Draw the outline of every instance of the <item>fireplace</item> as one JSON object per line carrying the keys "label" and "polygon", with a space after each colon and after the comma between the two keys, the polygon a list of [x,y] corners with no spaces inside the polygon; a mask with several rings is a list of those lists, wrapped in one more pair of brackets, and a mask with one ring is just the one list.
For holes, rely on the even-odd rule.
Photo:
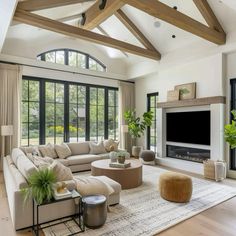
{"label": "fireplace", "polygon": [[180,159],[190,161],[201,163],[203,163],[204,160],[210,159],[210,150],[201,149],[197,148],[193,148],[177,146],[173,145],[167,145],[166,148],[167,149],[166,152],[168,157]]}

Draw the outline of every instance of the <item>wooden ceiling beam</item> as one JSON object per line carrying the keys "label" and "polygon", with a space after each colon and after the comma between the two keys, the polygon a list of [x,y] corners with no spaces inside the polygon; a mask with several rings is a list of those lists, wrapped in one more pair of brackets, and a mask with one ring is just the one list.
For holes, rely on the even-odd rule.
{"label": "wooden ceiling beam", "polygon": [[58,7],[74,4],[87,2],[91,1],[95,1],[93,0],[29,0],[25,1],[22,1],[18,3],[17,8],[22,10],[29,11],[36,11],[41,10]]}
{"label": "wooden ceiling beam", "polygon": [[222,45],[226,43],[226,34],[222,32],[219,32],[207,26],[176,10],[159,1],[155,0],[148,0],[148,5],[146,0],[121,0],[124,2],[140,10],[145,12],[150,15],[160,19],[177,27],[209,41],[219,45]]}
{"label": "wooden ceiling beam", "polygon": [[50,19],[22,10],[18,9],[15,13],[14,20],[30,25],[58,33],[72,37],[82,39],[91,42],[106,46],[131,53],[137,55],[149,58],[156,60],[160,60],[160,55],[154,51],[147,49],[142,48],[125,42],[120,41],[116,39],[112,38],[86,30],[73,26]]}
{"label": "wooden ceiling beam", "polygon": [[83,13],[83,19],[80,27],[84,29],[91,30],[95,28],[103,22],[108,18],[114,14],[117,10],[121,8],[125,4],[120,0],[101,0],[103,1],[97,0],[87,11]]}
{"label": "wooden ceiling beam", "polygon": [[224,30],[218,20],[210,6],[207,0],[193,0],[194,3],[201,13],[203,17],[209,26],[211,28],[219,32],[224,33]]}
{"label": "wooden ceiling beam", "polygon": [[157,51],[155,47],[152,44],[138,28],[128,17],[120,8],[115,14],[115,15],[126,27],[139,41],[141,43],[147,48],[152,50]]}

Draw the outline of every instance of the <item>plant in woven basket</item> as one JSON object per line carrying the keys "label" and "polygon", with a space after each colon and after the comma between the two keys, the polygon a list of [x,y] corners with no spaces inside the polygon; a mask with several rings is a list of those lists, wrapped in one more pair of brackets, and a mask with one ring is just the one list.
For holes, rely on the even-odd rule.
{"label": "plant in woven basket", "polygon": [[233,118],[230,124],[225,125],[224,133],[225,135],[225,139],[227,143],[229,143],[231,149],[236,148],[236,110],[232,110],[231,112],[233,116]]}
{"label": "plant in woven basket", "polygon": [[24,196],[24,201],[26,202],[29,198],[34,198],[38,204],[42,204],[44,201],[48,201],[52,199],[53,195],[53,185],[56,181],[56,177],[52,170],[46,168],[38,171],[32,174],[28,179],[28,181],[29,187],[21,189],[22,192]]}

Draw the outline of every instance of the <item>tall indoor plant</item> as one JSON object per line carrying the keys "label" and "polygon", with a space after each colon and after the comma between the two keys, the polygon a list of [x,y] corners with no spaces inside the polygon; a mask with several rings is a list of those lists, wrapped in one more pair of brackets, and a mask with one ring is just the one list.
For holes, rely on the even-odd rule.
{"label": "tall indoor plant", "polygon": [[232,149],[236,148],[236,110],[233,110],[231,111],[233,118],[230,124],[225,125],[225,131],[224,129],[225,139],[228,144],[229,143],[231,149]]}
{"label": "tall indoor plant", "polygon": [[[124,113],[124,118],[127,122],[128,126],[128,131],[131,136],[132,140],[132,145],[134,145],[135,142],[137,138],[140,138],[144,133],[147,127],[151,126],[152,124],[153,115],[152,111],[146,112],[143,113],[142,118],[136,116],[136,111],[134,110],[129,110]],[[142,148],[141,146],[136,146],[132,146],[132,156],[138,157],[140,152]]]}

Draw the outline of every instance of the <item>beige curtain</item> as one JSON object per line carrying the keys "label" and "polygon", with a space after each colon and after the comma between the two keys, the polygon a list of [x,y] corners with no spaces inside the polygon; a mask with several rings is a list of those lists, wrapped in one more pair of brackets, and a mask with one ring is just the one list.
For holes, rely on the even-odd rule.
{"label": "beige curtain", "polygon": [[2,165],[2,158],[10,153],[10,144],[11,142],[12,147],[18,147],[20,139],[20,111],[21,93],[20,95],[21,87],[22,75],[20,66],[15,65],[3,64],[0,63],[0,127],[3,125],[13,125],[13,135],[10,142],[10,137],[6,136],[4,137],[0,137],[1,161]]}
{"label": "beige curtain", "polygon": [[124,125],[126,124],[124,118],[124,112],[131,109],[134,109],[135,105],[135,85],[134,83],[124,82],[119,82],[119,117],[120,137],[120,146],[122,149],[126,149],[130,154],[131,152],[132,144],[132,140],[129,134],[125,133],[122,132],[122,125]]}

